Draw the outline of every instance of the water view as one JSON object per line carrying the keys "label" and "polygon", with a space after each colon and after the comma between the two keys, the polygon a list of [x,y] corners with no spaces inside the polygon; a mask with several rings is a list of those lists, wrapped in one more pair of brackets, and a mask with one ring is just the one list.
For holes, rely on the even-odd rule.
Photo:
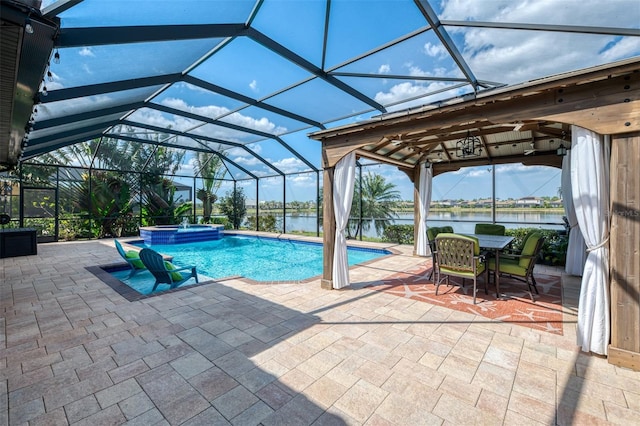
{"label": "water view", "polygon": [[[537,227],[547,229],[564,229],[562,220],[563,212],[551,212],[517,211],[512,212],[496,211],[496,221],[510,229],[524,227]],[[491,212],[466,212],[436,211],[430,212],[427,223],[431,226],[452,226],[457,232],[472,233],[477,222],[492,222]],[[298,214],[286,214],[286,234],[296,231],[315,232],[317,228],[317,218],[315,214],[302,213]],[[413,214],[407,213],[401,213],[392,222],[398,225],[413,225]],[[363,236],[374,238],[380,238],[373,225],[363,232]],[[279,221],[283,220],[280,214]]]}

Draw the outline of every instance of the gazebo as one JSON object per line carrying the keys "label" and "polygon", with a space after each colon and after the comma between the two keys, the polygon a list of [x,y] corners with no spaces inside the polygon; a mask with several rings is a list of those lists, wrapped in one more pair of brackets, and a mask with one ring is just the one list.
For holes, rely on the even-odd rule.
{"label": "gazebo", "polygon": [[[571,176],[568,185],[576,204],[583,198],[599,200],[597,204],[580,206],[578,224],[587,241],[588,258],[584,271],[577,271],[583,278],[578,328],[584,350],[608,355],[611,363],[637,369],[640,349],[640,298],[640,260],[637,249],[640,245],[639,211],[637,201],[640,197],[640,175],[636,171],[640,156],[640,60],[630,60],[606,66],[554,76],[533,82],[457,99],[351,125],[314,133],[310,136],[322,142],[324,166],[324,257],[323,288],[338,288],[348,285],[348,269],[339,266],[344,245],[344,207],[348,207],[349,169],[357,157],[371,158],[394,165],[405,171],[415,185],[415,253],[425,255],[426,246],[424,223],[429,205],[431,177],[460,167],[518,162],[561,167]],[[541,151],[532,156],[516,149],[520,141],[534,141]],[[479,143],[475,152],[465,151],[465,142]],[[574,265],[569,254],[567,269],[582,268],[581,261]],[[575,151],[570,162],[566,161],[567,150]],[[611,318],[611,341],[609,345],[609,314]]]}

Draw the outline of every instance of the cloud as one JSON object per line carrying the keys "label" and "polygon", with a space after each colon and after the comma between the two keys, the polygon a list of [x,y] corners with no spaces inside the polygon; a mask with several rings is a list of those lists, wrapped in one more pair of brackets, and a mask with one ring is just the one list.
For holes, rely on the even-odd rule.
{"label": "cloud", "polygon": [[456,93],[446,92],[424,97],[420,97],[430,92],[441,91],[453,85],[451,83],[439,82],[403,82],[393,86],[386,92],[378,92],[375,96],[375,100],[383,105],[387,105],[402,101],[409,98],[418,97],[418,99],[410,102],[403,103],[401,108],[406,108],[412,105],[422,105],[442,99],[454,96]]}
{"label": "cloud", "polygon": [[249,86],[254,92],[258,92],[258,85],[256,80],[254,79],[249,85]]}
{"label": "cloud", "polygon": [[307,169],[307,167],[302,161],[297,158],[293,157],[288,157],[290,158],[286,158],[279,160],[270,162],[274,165],[273,166],[284,172],[285,174],[292,173]]}
{"label": "cloud", "polygon": [[380,66],[378,70],[378,73],[383,74],[389,74],[391,70],[391,68],[389,64],[384,64]]}
{"label": "cloud", "polygon": [[436,58],[441,58],[446,56],[447,52],[443,45],[435,45],[429,42],[427,42],[424,46],[424,51],[427,56],[428,56]]}
{"label": "cloud", "polygon": [[[226,115],[222,121],[266,133],[277,135],[285,133],[289,130],[286,127],[278,126],[265,117],[254,118],[237,112],[228,115],[229,109],[225,107],[213,105],[201,106],[199,107],[188,105],[185,100],[176,98],[167,98],[162,101],[162,105],[199,115],[205,117],[218,117]],[[234,138],[234,140],[245,140],[255,138],[253,135],[226,128],[219,128],[214,137],[225,138]],[[207,129],[211,128],[213,126],[208,126]]]}
{"label": "cloud", "polygon": [[90,47],[84,47],[78,51],[78,53],[80,56],[87,57],[95,57],[95,55],[91,49]]}
{"label": "cloud", "polygon": [[238,156],[231,159],[236,163],[246,166],[255,166],[257,165],[264,166],[264,163],[257,158],[252,156]]}
{"label": "cloud", "polygon": [[[640,54],[640,41],[633,37],[622,38],[613,36],[501,29],[451,27],[447,29],[457,42],[459,48],[477,78],[510,84],[523,82],[572,70],[580,69]],[[568,1],[546,0],[496,0],[489,2],[471,2],[460,0],[450,0],[443,5],[441,19],[499,22],[603,27],[607,22],[611,27],[636,28],[640,13],[636,0],[618,0],[604,4],[597,0]]]}
{"label": "cloud", "polygon": [[625,37],[617,40],[609,44],[602,52],[602,57],[606,60],[611,62],[631,56],[640,52],[640,39],[637,37]]}

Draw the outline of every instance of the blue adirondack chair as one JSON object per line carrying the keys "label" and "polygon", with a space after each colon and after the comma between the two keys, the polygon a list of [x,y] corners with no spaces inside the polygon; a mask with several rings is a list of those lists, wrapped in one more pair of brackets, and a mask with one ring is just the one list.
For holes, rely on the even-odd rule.
{"label": "blue adirondack chair", "polygon": [[196,267],[194,266],[177,267],[170,262],[166,261],[160,254],[153,250],[148,248],[143,248],[140,252],[140,258],[143,263],[156,279],[152,292],[161,284],[166,284],[173,288],[180,286],[191,278],[195,278],[195,282],[199,283]]}
{"label": "blue adirondack chair", "polygon": [[116,248],[121,257],[127,262],[131,269],[128,278],[130,278],[139,272],[143,271],[147,269],[144,265],[142,261],[140,260],[139,253],[134,250],[130,250],[125,252],[121,244],[118,240],[114,240]]}

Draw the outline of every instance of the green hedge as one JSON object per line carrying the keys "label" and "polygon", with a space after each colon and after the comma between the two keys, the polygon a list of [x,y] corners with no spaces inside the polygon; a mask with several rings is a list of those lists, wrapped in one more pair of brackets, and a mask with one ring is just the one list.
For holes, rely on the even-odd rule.
{"label": "green hedge", "polygon": [[566,261],[566,255],[568,244],[568,237],[565,233],[553,230],[534,228],[518,228],[514,229],[506,229],[506,235],[515,236],[513,247],[520,251],[524,243],[524,237],[531,231],[539,232],[545,238],[538,263],[549,265],[564,265]]}
{"label": "green hedge", "polygon": [[389,242],[401,244],[414,244],[414,225],[390,225],[385,228],[383,233],[382,240],[385,242]]}
{"label": "green hedge", "polygon": [[[566,260],[566,254],[568,243],[568,237],[565,233],[554,230],[543,229],[527,227],[527,228],[506,229],[505,234],[514,237],[513,247],[520,251],[524,242],[524,238],[529,232],[534,230],[541,233],[545,239],[538,262],[547,265],[564,265]],[[402,244],[414,244],[414,225],[391,225],[386,227],[382,237],[383,242]]]}

